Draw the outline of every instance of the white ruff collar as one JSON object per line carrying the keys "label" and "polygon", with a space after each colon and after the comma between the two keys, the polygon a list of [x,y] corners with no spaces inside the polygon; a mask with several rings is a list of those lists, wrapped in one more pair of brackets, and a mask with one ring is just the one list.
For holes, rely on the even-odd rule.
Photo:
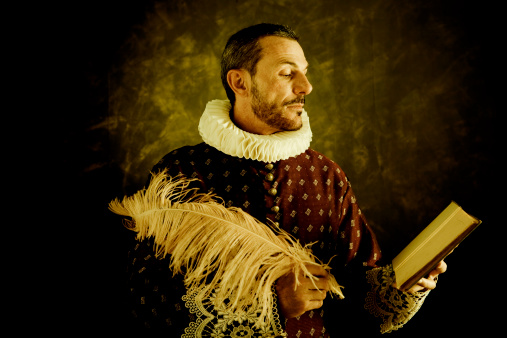
{"label": "white ruff collar", "polygon": [[213,100],[208,103],[200,121],[198,129],[204,142],[226,154],[237,157],[256,160],[264,162],[275,162],[280,160],[284,160],[302,153],[309,148],[312,137],[308,116],[305,110],[303,109],[302,119],[303,127],[296,131],[288,131],[280,132],[269,135],[258,135],[247,132],[239,128],[232,122],[229,114],[232,106],[228,100]]}

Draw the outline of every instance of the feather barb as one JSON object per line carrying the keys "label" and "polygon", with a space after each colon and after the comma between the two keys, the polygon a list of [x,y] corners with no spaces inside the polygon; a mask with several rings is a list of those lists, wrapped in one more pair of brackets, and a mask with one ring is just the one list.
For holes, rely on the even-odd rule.
{"label": "feather barb", "polygon": [[[170,256],[170,267],[174,274],[184,273],[186,288],[200,290],[198,296],[208,300],[213,292],[212,302],[214,306],[224,308],[231,313],[244,313],[252,309],[260,311],[257,324],[262,325],[270,322],[272,318],[273,297],[271,287],[281,276],[293,272],[297,277],[301,271],[314,281],[318,279],[307,270],[307,265],[320,265],[329,271],[329,266],[321,263],[312,253],[308,246],[303,246],[289,234],[282,230],[272,228],[260,222],[239,208],[226,208],[217,197],[210,194],[198,194],[196,189],[188,188],[193,179],[188,179],[180,175],[172,178],[165,171],[153,175],[148,187],[120,201],[116,199],[109,204],[110,211],[130,218],[129,228],[137,233],[138,241],[153,236],[155,243],[155,250],[158,257]],[[343,298],[341,287],[330,273],[331,293]],[[295,287],[300,283],[297,279]]]}

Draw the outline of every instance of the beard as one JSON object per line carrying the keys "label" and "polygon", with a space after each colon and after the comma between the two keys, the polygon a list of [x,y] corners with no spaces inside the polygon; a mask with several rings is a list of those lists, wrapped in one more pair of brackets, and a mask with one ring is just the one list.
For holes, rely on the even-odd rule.
{"label": "beard", "polygon": [[[252,109],[255,115],[262,121],[268,125],[280,131],[295,131],[302,128],[302,123],[301,119],[289,118],[284,110],[285,106],[298,103],[304,103],[305,99],[304,95],[299,96],[295,99],[279,104],[275,102],[269,102],[262,96],[254,82],[252,86]],[[302,114],[302,110],[295,113],[299,118]]]}

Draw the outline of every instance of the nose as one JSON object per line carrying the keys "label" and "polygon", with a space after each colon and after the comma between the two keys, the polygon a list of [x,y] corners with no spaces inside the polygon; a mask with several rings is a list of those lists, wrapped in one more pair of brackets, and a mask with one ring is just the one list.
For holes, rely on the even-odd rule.
{"label": "nose", "polygon": [[313,88],[306,75],[301,73],[295,86],[294,87],[294,93],[297,95],[306,95],[310,94]]}

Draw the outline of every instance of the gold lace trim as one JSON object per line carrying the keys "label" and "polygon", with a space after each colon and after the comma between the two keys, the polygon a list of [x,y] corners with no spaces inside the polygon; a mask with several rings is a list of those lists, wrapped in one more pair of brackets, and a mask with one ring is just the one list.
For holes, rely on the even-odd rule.
{"label": "gold lace trim", "polygon": [[216,293],[212,293],[211,299],[202,300],[198,295],[200,290],[187,290],[187,292],[182,298],[190,313],[195,314],[195,318],[185,330],[181,338],[208,337],[218,338],[225,337],[238,338],[269,337],[273,338],[278,337],[286,337],[281,324],[277,308],[277,298],[275,290],[272,288],[274,303],[272,320],[270,324],[265,326],[259,324],[257,320],[262,309],[251,310],[241,313],[233,313],[226,311],[225,306],[216,308],[212,304],[212,300]]}
{"label": "gold lace trim", "polygon": [[391,286],[395,280],[394,272],[391,265],[377,268],[367,271],[366,277],[371,286],[371,291],[367,292],[365,307],[369,312],[377,317],[381,317],[383,323],[380,325],[381,333],[388,333],[397,330],[407,323],[412,318],[422,305],[429,292],[422,292],[413,294],[401,291]]}

